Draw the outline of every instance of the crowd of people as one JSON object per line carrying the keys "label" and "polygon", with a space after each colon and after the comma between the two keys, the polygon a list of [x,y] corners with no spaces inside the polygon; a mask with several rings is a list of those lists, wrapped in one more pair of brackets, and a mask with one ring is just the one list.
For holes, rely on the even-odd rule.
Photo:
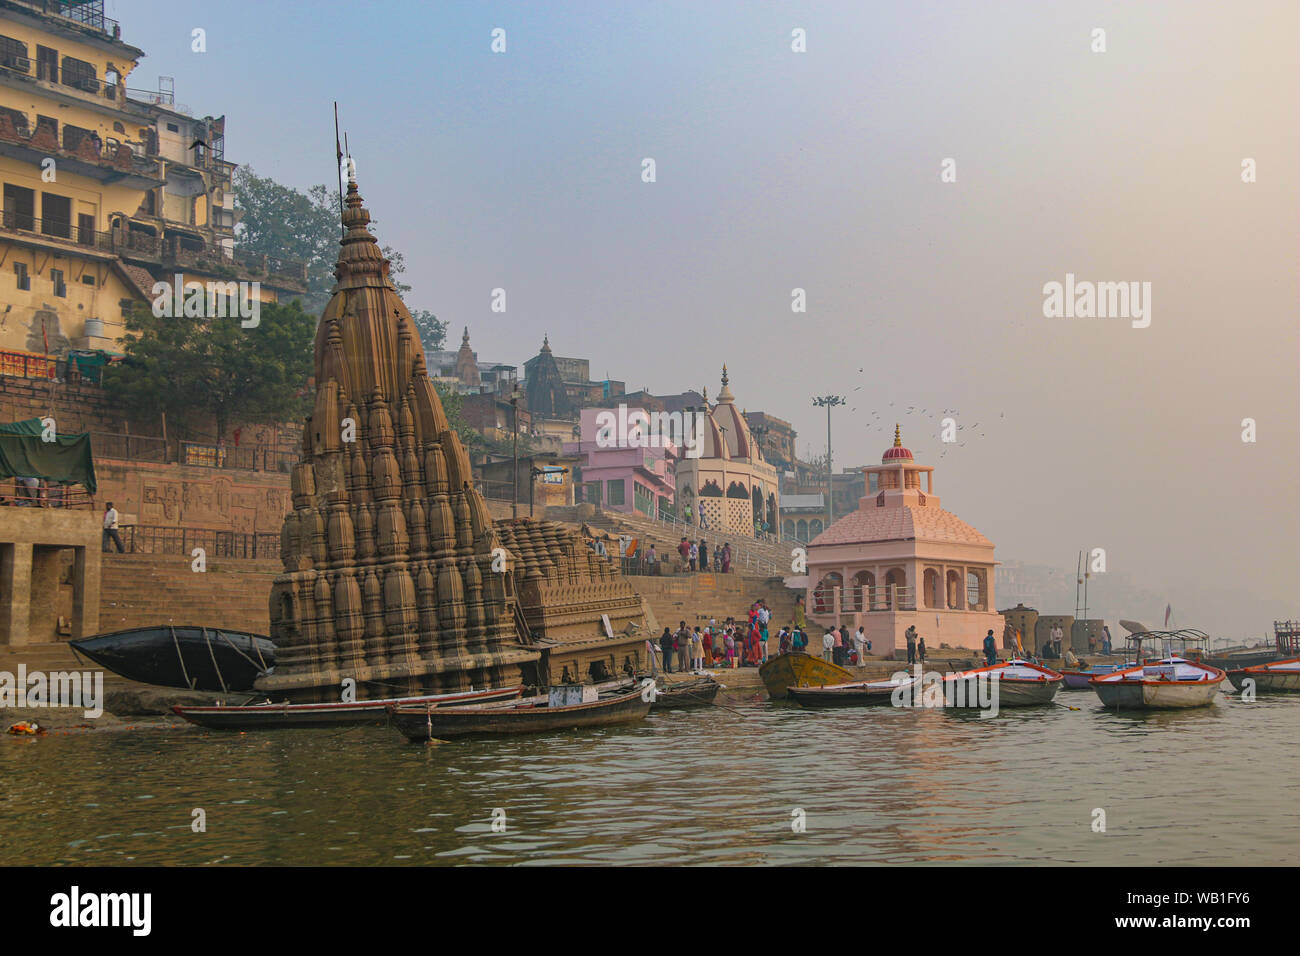
{"label": "crowd of people", "polygon": [[726,543],[720,548],[715,547],[711,550],[706,539],[702,538],[697,542],[691,541],[684,535],[676,549],[682,561],[682,568],[691,572],[707,572],[711,570],[718,573],[731,573],[732,552],[730,543]]}
{"label": "crowd of people", "polygon": [[[797,598],[793,620],[774,630],[771,610],[763,598],[753,603],[742,621],[728,616],[720,625],[716,619],[710,619],[707,625],[688,626],[683,619],[676,630],[666,626],[659,638],[648,642],[653,668],[663,667],[666,673],[696,671],[708,668],[760,667],[774,657],[794,652],[807,652],[810,642],[803,611],[802,598]],[[861,626],[853,635],[845,625],[835,629],[828,629],[822,639],[823,658],[841,666],[861,664],[871,652],[871,644]]]}

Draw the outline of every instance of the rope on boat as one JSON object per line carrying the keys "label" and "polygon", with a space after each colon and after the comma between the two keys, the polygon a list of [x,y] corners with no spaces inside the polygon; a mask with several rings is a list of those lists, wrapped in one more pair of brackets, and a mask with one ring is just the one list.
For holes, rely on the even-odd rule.
{"label": "rope on boat", "polygon": [[227,686],[216,658],[215,653],[212,647],[211,639],[208,634],[206,626],[201,626],[201,630],[217,676],[222,688],[222,693],[229,693]]}
{"label": "rope on boat", "polygon": [[194,690],[194,682],[188,675],[184,660],[175,631],[174,626],[169,624],[169,629],[178,658],[179,663],[182,671],[182,676],[190,690]]}

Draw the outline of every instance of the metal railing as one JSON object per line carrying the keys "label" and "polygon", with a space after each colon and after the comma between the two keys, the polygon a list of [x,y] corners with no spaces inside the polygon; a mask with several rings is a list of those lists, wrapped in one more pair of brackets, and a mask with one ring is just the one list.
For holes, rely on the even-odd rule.
{"label": "metal railing", "polygon": [[118,433],[91,432],[92,447],[95,457],[100,457],[165,463],[167,459],[167,441],[161,438]]}
{"label": "metal railing", "polygon": [[29,507],[88,510],[94,508],[94,497],[83,488],[76,486],[47,485],[43,483],[36,487],[27,486],[19,479],[11,479],[0,484],[0,506]]}
{"label": "metal railing", "polygon": [[206,556],[236,559],[275,559],[279,557],[280,535],[273,533],[250,533],[162,526],[122,525],[119,529],[127,553],[144,554],[174,554],[191,556],[194,548],[203,548]]}
{"label": "metal railing", "polygon": [[812,597],[812,614],[822,614],[873,612],[899,610],[916,611],[915,588],[903,585],[882,585],[878,586],[834,587],[820,586],[814,589]]}
{"label": "metal railing", "polygon": [[84,0],[78,3],[73,3],[66,0],[26,0],[28,5],[40,7],[45,12],[54,14],[100,31],[116,38],[120,36],[120,24],[115,20],[104,15],[104,0]]}
{"label": "metal railing", "polygon": [[178,445],[178,464],[191,466],[258,471],[270,471],[289,473],[298,459],[297,451],[263,445],[243,446],[227,446],[220,444],[180,441]]}
{"label": "metal railing", "polygon": [[0,222],[5,230],[37,234],[47,238],[67,240],[76,244],[108,252],[115,251],[112,233],[83,228],[75,223],[56,220],[42,219],[6,208],[0,215]]}

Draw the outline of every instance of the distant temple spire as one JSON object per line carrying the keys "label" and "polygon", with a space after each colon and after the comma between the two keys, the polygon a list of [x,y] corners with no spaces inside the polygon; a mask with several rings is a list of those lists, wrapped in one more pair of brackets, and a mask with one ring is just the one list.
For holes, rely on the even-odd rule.
{"label": "distant temple spire", "polygon": [[902,447],[901,438],[901,432],[900,425],[896,423],[894,442],[893,447],[899,448]]}

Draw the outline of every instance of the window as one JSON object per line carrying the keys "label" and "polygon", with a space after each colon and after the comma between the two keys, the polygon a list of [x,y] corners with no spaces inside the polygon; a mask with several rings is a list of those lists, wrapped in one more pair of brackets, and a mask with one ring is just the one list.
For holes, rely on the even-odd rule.
{"label": "window", "polygon": [[6,228],[30,231],[34,230],[34,190],[10,184],[4,184],[4,224]]}
{"label": "window", "polygon": [[25,65],[20,61],[26,61],[28,54],[28,49],[26,43],[6,36],[0,36],[0,63],[9,68],[25,72],[30,72],[30,64]]}
{"label": "window", "polygon": [[625,481],[621,479],[619,480],[607,480],[606,485],[607,502],[611,505],[623,505],[625,502]]}
{"label": "window", "polygon": [[0,107],[0,115],[8,116],[14,127],[22,136],[29,136],[28,120],[26,112],[5,107]]}
{"label": "window", "polygon": [[168,123],[166,124],[168,132],[179,132],[179,126],[174,123]]}
{"label": "window", "polygon": [[26,264],[22,262],[14,262],[14,271],[16,278],[16,283],[19,290],[29,291],[31,287],[30,277]]}
{"label": "window", "polygon": [[58,82],[58,55],[55,49],[37,45],[37,79],[53,82]]}
{"label": "window", "polygon": [[93,64],[70,56],[64,56],[62,60],[63,83],[90,92],[97,92],[99,87],[96,70]]}
{"label": "window", "polygon": [[84,274],[82,277],[83,284],[92,286],[96,285],[96,277],[92,274]]}
{"label": "window", "polygon": [[78,147],[84,138],[91,137],[95,135],[92,130],[81,128],[65,123],[63,130],[63,148],[68,151],[75,151]]}
{"label": "window", "polygon": [[42,197],[41,215],[42,223],[41,234],[65,238],[71,238],[71,228],[72,204],[70,198],[51,193],[43,192]]}
{"label": "window", "polygon": [[58,269],[51,269],[50,274],[54,295],[58,297],[66,297],[67,291],[63,271]]}
{"label": "window", "polygon": [[57,144],[58,138],[58,121],[52,117],[44,116],[37,114],[37,131],[46,130]]}

